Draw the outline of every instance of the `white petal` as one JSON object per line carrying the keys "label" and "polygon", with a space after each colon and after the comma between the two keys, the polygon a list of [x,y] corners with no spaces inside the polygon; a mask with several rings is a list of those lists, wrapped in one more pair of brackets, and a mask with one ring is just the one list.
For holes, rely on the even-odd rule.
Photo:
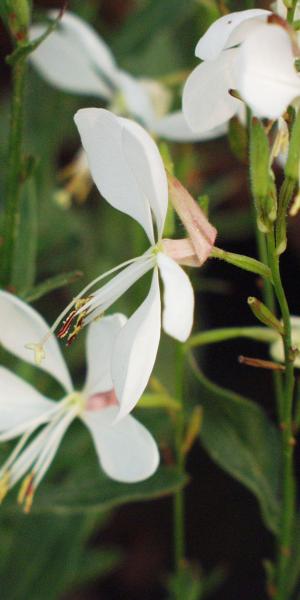
{"label": "white petal", "polygon": [[56,404],[43,396],[39,393],[30,385],[19,377],[14,374],[4,367],[0,367],[0,434],[7,432],[20,426],[20,431],[15,435],[19,435],[27,429],[27,424],[31,421],[45,415],[45,420],[47,420],[47,414],[55,408]]}
{"label": "white petal", "polygon": [[140,398],[147,384],[155,362],[160,337],[161,315],[160,294],[157,270],[154,271],[151,287],[148,296],[139,308],[134,313],[121,330],[116,340],[113,352],[112,363],[112,378],[117,398],[120,404],[119,418],[123,417],[132,410]]}
{"label": "white petal", "polygon": [[182,111],[177,111],[164,116],[153,124],[153,131],[159,136],[168,140],[182,142],[190,142],[205,141],[223,136],[228,132],[228,123],[227,121],[219,126],[209,130],[202,134],[197,133],[190,129],[184,116]]}
{"label": "white petal", "polygon": [[[154,257],[149,254],[144,254],[141,259],[134,262],[125,268],[98,290],[94,293],[90,301],[85,304],[82,308],[78,310],[78,314],[79,314],[87,309],[90,311],[97,311],[98,314],[107,309],[119,298],[139,279],[146,273],[153,268],[155,261]],[[89,316],[84,320],[84,324],[89,323]]]}
{"label": "white petal", "polygon": [[[118,73],[112,53],[105,43],[88,24],[72,13],[65,12],[56,30],[50,34],[30,56],[30,60],[44,78],[51,84],[65,91],[81,94],[89,94],[99,96],[105,99],[111,98],[115,87],[118,83]],[[30,28],[30,40],[36,39],[45,32],[45,26],[36,25]],[[52,11],[48,14],[54,19],[57,15],[56,11]]]}
{"label": "white petal", "polygon": [[238,89],[244,99],[256,115],[260,117],[267,117],[271,119],[277,119],[294,99],[300,95],[300,79],[294,67],[294,58],[290,39],[287,33],[283,28],[276,25],[263,25],[246,38],[240,48],[235,67],[235,76]]}
{"label": "white petal", "polygon": [[126,322],[126,317],[121,314],[115,314],[111,316],[104,317],[99,321],[94,322],[89,326],[86,341],[87,367],[88,369],[85,389],[88,396],[109,390],[113,387],[111,375],[111,361],[113,348],[116,337]]}
{"label": "white petal", "polygon": [[141,82],[124,71],[119,71],[119,84],[124,96],[126,108],[130,116],[148,128],[149,124],[154,120],[155,116],[149,95]]}
{"label": "white petal", "polygon": [[154,242],[153,226],[149,201],[141,192],[134,174],[129,166],[124,153],[122,133],[124,128],[122,119],[103,109],[92,108],[79,110],[74,117],[81,137],[83,146],[87,154],[89,165],[94,181],[103,197],[115,208],[129,215],[142,225],[151,243]]}
{"label": "white petal", "polygon": [[194,292],[190,280],[182,268],[173,260],[163,253],[159,253],[157,257],[157,261],[162,279],[164,284],[164,299],[163,322],[163,327],[166,333],[184,343],[190,335],[193,323],[194,305]]}
{"label": "white petal", "polygon": [[159,463],[159,455],[156,443],[151,435],[143,425],[139,423],[136,419],[129,415],[117,423],[115,422],[118,410],[117,408],[111,407],[98,412],[85,412],[82,418],[84,422],[91,432],[101,466],[108,476],[118,481],[130,483],[141,481],[151,476],[157,468]]}
{"label": "white petal", "polygon": [[276,0],[271,4],[271,8],[273,12],[277,14],[284,19],[286,19],[287,15],[287,8],[284,3],[283,0]]}
{"label": "white petal", "polygon": [[[284,351],[282,339],[278,334],[278,340],[274,342],[270,345],[270,353],[273,359],[274,360],[283,363],[284,361]],[[292,345],[300,351],[300,316],[291,316],[292,338]],[[296,368],[300,368],[300,356],[296,356],[294,363]]]}
{"label": "white petal", "polygon": [[137,182],[141,196],[145,196],[152,210],[156,222],[159,238],[161,237],[164,225],[168,203],[168,188],[167,179],[163,162],[161,156],[155,143],[149,134],[139,125],[133,121],[122,119],[123,126],[122,145],[127,162]]}
{"label": "white petal", "polygon": [[234,61],[236,58],[237,49],[225,50],[215,61],[204,62],[197,67],[188,78],[184,87],[183,94],[183,113],[191,129],[200,134],[207,132],[214,128],[223,125],[224,127],[229,120],[239,109],[241,102],[229,94],[229,90],[235,87],[232,70]]}
{"label": "white petal", "polygon": [[213,23],[206,32],[200,39],[196,47],[195,53],[197,57],[203,60],[211,61],[216,59],[224,48],[228,47],[228,42],[230,37],[236,28],[241,25],[244,21],[258,17],[265,17],[271,12],[263,9],[250,9],[224,15]]}
{"label": "white petal", "polygon": [[[29,343],[37,343],[49,332],[49,327],[42,317],[30,306],[15,296],[4,291],[0,291],[0,344],[7,350],[16,356],[32,364],[35,364],[33,352],[24,346]],[[38,367],[49,373],[69,392],[72,390],[72,382],[57,341],[53,334],[47,342],[45,348],[45,358]]]}

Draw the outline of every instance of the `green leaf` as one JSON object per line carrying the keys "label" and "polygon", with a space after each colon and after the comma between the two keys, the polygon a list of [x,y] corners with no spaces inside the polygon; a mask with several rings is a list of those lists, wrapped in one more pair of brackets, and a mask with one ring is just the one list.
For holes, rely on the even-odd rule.
{"label": "green leaf", "polygon": [[212,459],[222,468],[251,491],[256,497],[260,505],[263,520],[268,528],[274,533],[278,530],[280,506],[279,501],[280,469],[281,460],[279,432],[269,421],[261,408],[252,402],[233,392],[222,388],[208,380],[198,368],[192,357],[191,364],[200,386],[199,393],[199,400],[204,409],[203,422],[200,434],[202,444]]}
{"label": "green leaf", "polygon": [[22,600],[27,597],[33,600],[56,600],[61,597],[71,588],[83,584],[112,570],[118,562],[119,553],[112,549],[102,550],[90,548],[87,543],[91,534],[99,524],[95,519],[80,516],[62,517],[41,515],[37,516],[28,515],[15,517],[9,547],[2,551],[4,559],[1,563],[1,596],[10,600]]}
{"label": "green leaf", "polygon": [[80,271],[70,271],[72,272],[62,274],[49,278],[45,280],[41,283],[32,288],[21,293],[21,297],[28,302],[33,302],[44,296],[49,293],[62,287],[67,286],[76,281],[83,275]]}
{"label": "green leaf", "polygon": [[98,476],[90,477],[85,468],[85,477],[79,475],[79,469],[75,480],[65,484],[45,486],[33,502],[32,513],[78,514],[85,513],[99,513],[127,503],[148,500],[171,494],[180,489],[188,482],[187,476],[180,474],[174,467],[160,467],[154,475],[145,481],[133,484],[119,483],[108,478],[98,472]]}
{"label": "green leaf", "polygon": [[118,35],[115,39],[114,48],[117,54],[122,54],[134,51],[139,50],[149,42],[153,36],[153,32],[160,32],[165,28],[169,29],[174,26],[179,19],[186,18],[193,4],[192,0],[186,0],[183,4],[182,0],[165,0],[162,2],[150,2],[140,10],[133,13],[127,20],[126,25],[122,31],[118,31]]}

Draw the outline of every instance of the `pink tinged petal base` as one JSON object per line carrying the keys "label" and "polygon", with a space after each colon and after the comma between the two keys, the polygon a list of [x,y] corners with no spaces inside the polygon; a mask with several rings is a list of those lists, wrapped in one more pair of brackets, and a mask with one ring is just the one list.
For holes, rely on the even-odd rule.
{"label": "pink tinged petal base", "polygon": [[210,26],[206,32],[200,39],[196,47],[195,53],[197,57],[203,60],[212,61],[216,59],[222,51],[222,50],[230,45],[230,39],[233,33],[241,24],[250,19],[267,17],[271,12],[263,9],[250,9],[227,14],[217,20]]}
{"label": "pink tinged petal base", "polygon": [[118,481],[126,483],[132,483],[144,480],[148,478],[154,473],[158,466],[159,462],[159,455],[156,443],[150,433],[136,419],[129,415],[120,421],[116,422],[119,408],[111,407],[98,412],[93,412],[85,411],[81,418],[90,431],[92,436],[99,461],[103,469],[109,477]]}
{"label": "pink tinged petal base", "polygon": [[26,431],[29,423],[34,420],[41,419],[41,423],[46,422],[50,415],[57,405],[40,394],[33,387],[23,380],[5,368],[0,366],[0,435],[15,430],[15,434],[11,437],[16,437]]}
{"label": "pink tinged petal base", "polygon": [[225,50],[216,60],[212,61],[204,62],[194,69],[188,78],[184,87],[183,94],[183,112],[189,126],[195,132],[202,135],[219,126],[225,126],[232,116],[238,112],[241,102],[229,94],[229,90],[236,87],[232,72],[234,62],[236,58],[237,49]]}
{"label": "pink tinged petal base", "polygon": [[279,118],[293,100],[300,95],[300,78],[294,67],[294,59],[291,42],[288,34],[280,25],[265,25],[261,26],[249,36],[241,46],[235,66],[235,76],[238,89],[245,101],[257,116],[273,119]]}
{"label": "pink tinged petal base", "polygon": [[155,362],[160,338],[161,318],[161,307],[158,274],[155,268],[149,293],[146,299],[130,318],[120,332],[115,343],[112,360],[112,379],[120,407],[118,418],[120,419],[129,413],[138,402],[147,384]]}
{"label": "pink tinged petal base", "polygon": [[87,154],[89,165],[93,179],[103,197],[115,208],[127,214],[137,221],[144,229],[151,243],[154,244],[154,236],[151,211],[148,199],[141,191],[132,169],[129,165],[124,152],[123,137],[124,124],[122,119],[103,109],[91,108],[89,109],[82,109],[77,112],[74,118],[80,134],[83,146]]}
{"label": "pink tinged petal base", "polygon": [[162,239],[162,250],[164,254],[165,254],[179,265],[194,267],[200,267],[201,264],[197,256],[193,244],[189,238],[175,240],[171,239]]}
{"label": "pink tinged petal base", "polygon": [[157,256],[157,262],[164,285],[164,297],[163,326],[164,330],[167,334],[184,343],[190,335],[193,323],[194,305],[194,292],[190,281],[188,277],[181,267],[173,260],[164,254],[160,252]]}
{"label": "pink tinged petal base", "polygon": [[112,388],[112,383],[110,369],[111,357],[115,340],[121,329],[125,324],[127,320],[125,316],[120,314],[116,314],[104,318],[91,324],[88,329],[86,340],[87,370],[87,377],[84,389],[85,394],[90,397],[88,402],[91,403],[91,398],[95,398],[93,402],[100,401],[98,397],[103,392]]}
{"label": "pink tinged petal base", "polygon": [[[7,350],[19,358],[35,365],[34,354],[25,347],[29,343],[39,342],[49,331],[49,327],[42,317],[32,308],[20,299],[7,292],[0,291],[0,313],[1,317],[0,338],[0,344]],[[72,384],[70,376],[57,341],[53,334],[47,342],[47,350],[45,358],[39,366],[43,370],[47,372],[55,378],[63,387],[68,392],[72,392]]]}
{"label": "pink tinged petal base", "polygon": [[89,412],[93,412],[101,410],[110,406],[118,406],[118,401],[114,390],[112,389],[105,392],[95,394],[89,397],[86,404],[85,410]]}
{"label": "pink tinged petal base", "polygon": [[188,192],[175,177],[168,175],[170,195],[171,201],[175,209],[187,231],[192,243],[200,265],[204,263],[210,255],[211,251],[216,239],[217,231],[209,222],[203,211]]}

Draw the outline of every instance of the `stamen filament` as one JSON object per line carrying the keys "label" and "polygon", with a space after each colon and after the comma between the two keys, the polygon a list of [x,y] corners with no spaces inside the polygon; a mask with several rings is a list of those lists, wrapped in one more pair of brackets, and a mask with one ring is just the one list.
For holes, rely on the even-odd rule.
{"label": "stamen filament", "polygon": [[82,297],[89,290],[100,281],[125,267],[131,264],[140,260],[144,260],[146,256],[142,255],[128,260],[99,276],[82,289],[80,293],[76,296],[72,300],[67,306],[60,314],[49,329],[47,333],[38,343],[34,343],[26,344],[26,348],[36,351],[35,352],[37,364],[41,364],[40,363],[43,357],[43,348],[46,343],[51,336],[55,331],[63,319],[69,312],[73,307]]}

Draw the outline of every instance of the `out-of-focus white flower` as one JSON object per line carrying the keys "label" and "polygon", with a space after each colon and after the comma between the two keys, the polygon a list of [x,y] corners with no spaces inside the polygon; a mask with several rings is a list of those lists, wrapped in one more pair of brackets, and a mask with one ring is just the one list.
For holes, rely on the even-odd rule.
{"label": "out-of-focus white flower", "polygon": [[[271,4],[271,8],[274,13],[278,14],[281,18],[286,19],[287,15],[287,8],[283,1],[284,0],[277,0]],[[294,18],[295,19],[299,19],[300,17],[300,6],[298,2],[295,9]]]}
{"label": "out-of-focus white flower", "polygon": [[[101,98],[109,103],[110,108],[113,112],[134,118],[151,132],[165,138],[176,141],[192,141],[200,139],[188,126],[182,112],[178,111],[168,114],[171,103],[171,96],[167,88],[160,83],[149,79],[136,79],[126,72],[119,69],[110,49],[93,28],[76,15],[66,11],[60,21],[56,29],[38,47],[30,56],[30,60],[41,76],[52,85],[70,93],[92,95]],[[30,39],[36,39],[44,33],[46,26],[37,24],[30,27]],[[225,133],[225,128],[220,128],[208,136],[208,138]],[[49,11],[49,18],[57,18],[57,11]]]}
{"label": "out-of-focus white flower", "polygon": [[[126,323],[126,318],[122,315],[116,314],[91,325],[87,334],[87,372],[86,383],[81,391],[75,391],[69,373],[55,337],[51,336],[48,342],[47,355],[40,367],[53,376],[61,385],[64,390],[64,398],[57,402],[48,399],[26,382],[4,367],[0,367],[0,442],[21,437],[12,453],[0,469],[0,502],[7,492],[25,476],[20,492],[19,499],[26,512],[30,509],[34,492],[45,475],[53,460],[66,430],[77,417],[85,424],[91,434],[100,464],[109,477],[122,482],[136,482],[150,477],[158,466],[159,458],[157,446],[149,432],[135,419],[129,415],[119,422],[115,422],[118,411],[118,402],[113,388],[110,365],[115,340]],[[20,358],[32,362],[30,355],[25,348],[26,342],[34,336],[44,336],[48,331],[47,324],[36,311],[17,298],[6,292],[0,292],[0,311],[1,317],[0,342],[3,347]]]}
{"label": "out-of-focus white flower", "polygon": [[208,132],[216,127],[225,126],[233,116],[237,115],[244,119],[245,108],[242,102],[230,94],[230,90],[239,90],[235,74],[235,64],[242,45],[252,31],[259,30],[271,12],[260,9],[251,9],[225,15],[214,22],[200,39],[196,47],[195,53],[197,57],[203,61],[200,65],[196,67],[188,78],[183,91],[183,112],[190,127],[200,134]]}
{"label": "out-of-focus white flower", "polygon": [[[193,321],[194,294],[190,281],[181,267],[167,254],[162,237],[168,202],[168,184],[163,162],[156,145],[150,135],[137,123],[114,115],[107,110],[92,108],[78,111],[75,118],[88,159],[90,170],[95,183],[103,197],[114,207],[135,219],[143,228],[150,243],[149,249],[140,257],[129,260],[97,278],[87,286],[57,320],[53,327],[68,313],[66,320],[58,333],[59,337],[66,337],[70,343],[83,326],[98,318],[139,279],[149,271],[154,271],[148,296],[120,331],[115,343],[112,356],[112,376],[114,388],[120,405],[120,417],[129,413],[138,401],[146,386],[155,362],[161,331],[161,305],[158,272],[161,276],[164,286],[163,328],[170,335],[183,342],[189,337]],[[170,241],[174,255],[174,245],[184,247],[181,256],[185,265],[187,256],[196,254],[198,266],[209,257],[217,233],[195,202],[195,212],[188,201],[182,219],[188,229],[190,215],[191,227],[191,240]],[[99,281],[117,271],[121,271],[104,285],[91,294],[87,291],[98,285]],[[35,346],[41,356],[44,340]],[[126,231],[121,242],[126,252]],[[73,331],[69,333],[75,323]]]}
{"label": "out-of-focus white flower", "polygon": [[[291,316],[292,338],[292,344],[294,349],[299,351],[299,354],[295,359],[294,363],[295,367],[300,368],[300,317],[296,316]],[[272,358],[276,361],[280,362],[284,362],[284,352],[282,340],[280,336],[278,336],[278,340],[274,342],[270,345],[270,351]]]}

